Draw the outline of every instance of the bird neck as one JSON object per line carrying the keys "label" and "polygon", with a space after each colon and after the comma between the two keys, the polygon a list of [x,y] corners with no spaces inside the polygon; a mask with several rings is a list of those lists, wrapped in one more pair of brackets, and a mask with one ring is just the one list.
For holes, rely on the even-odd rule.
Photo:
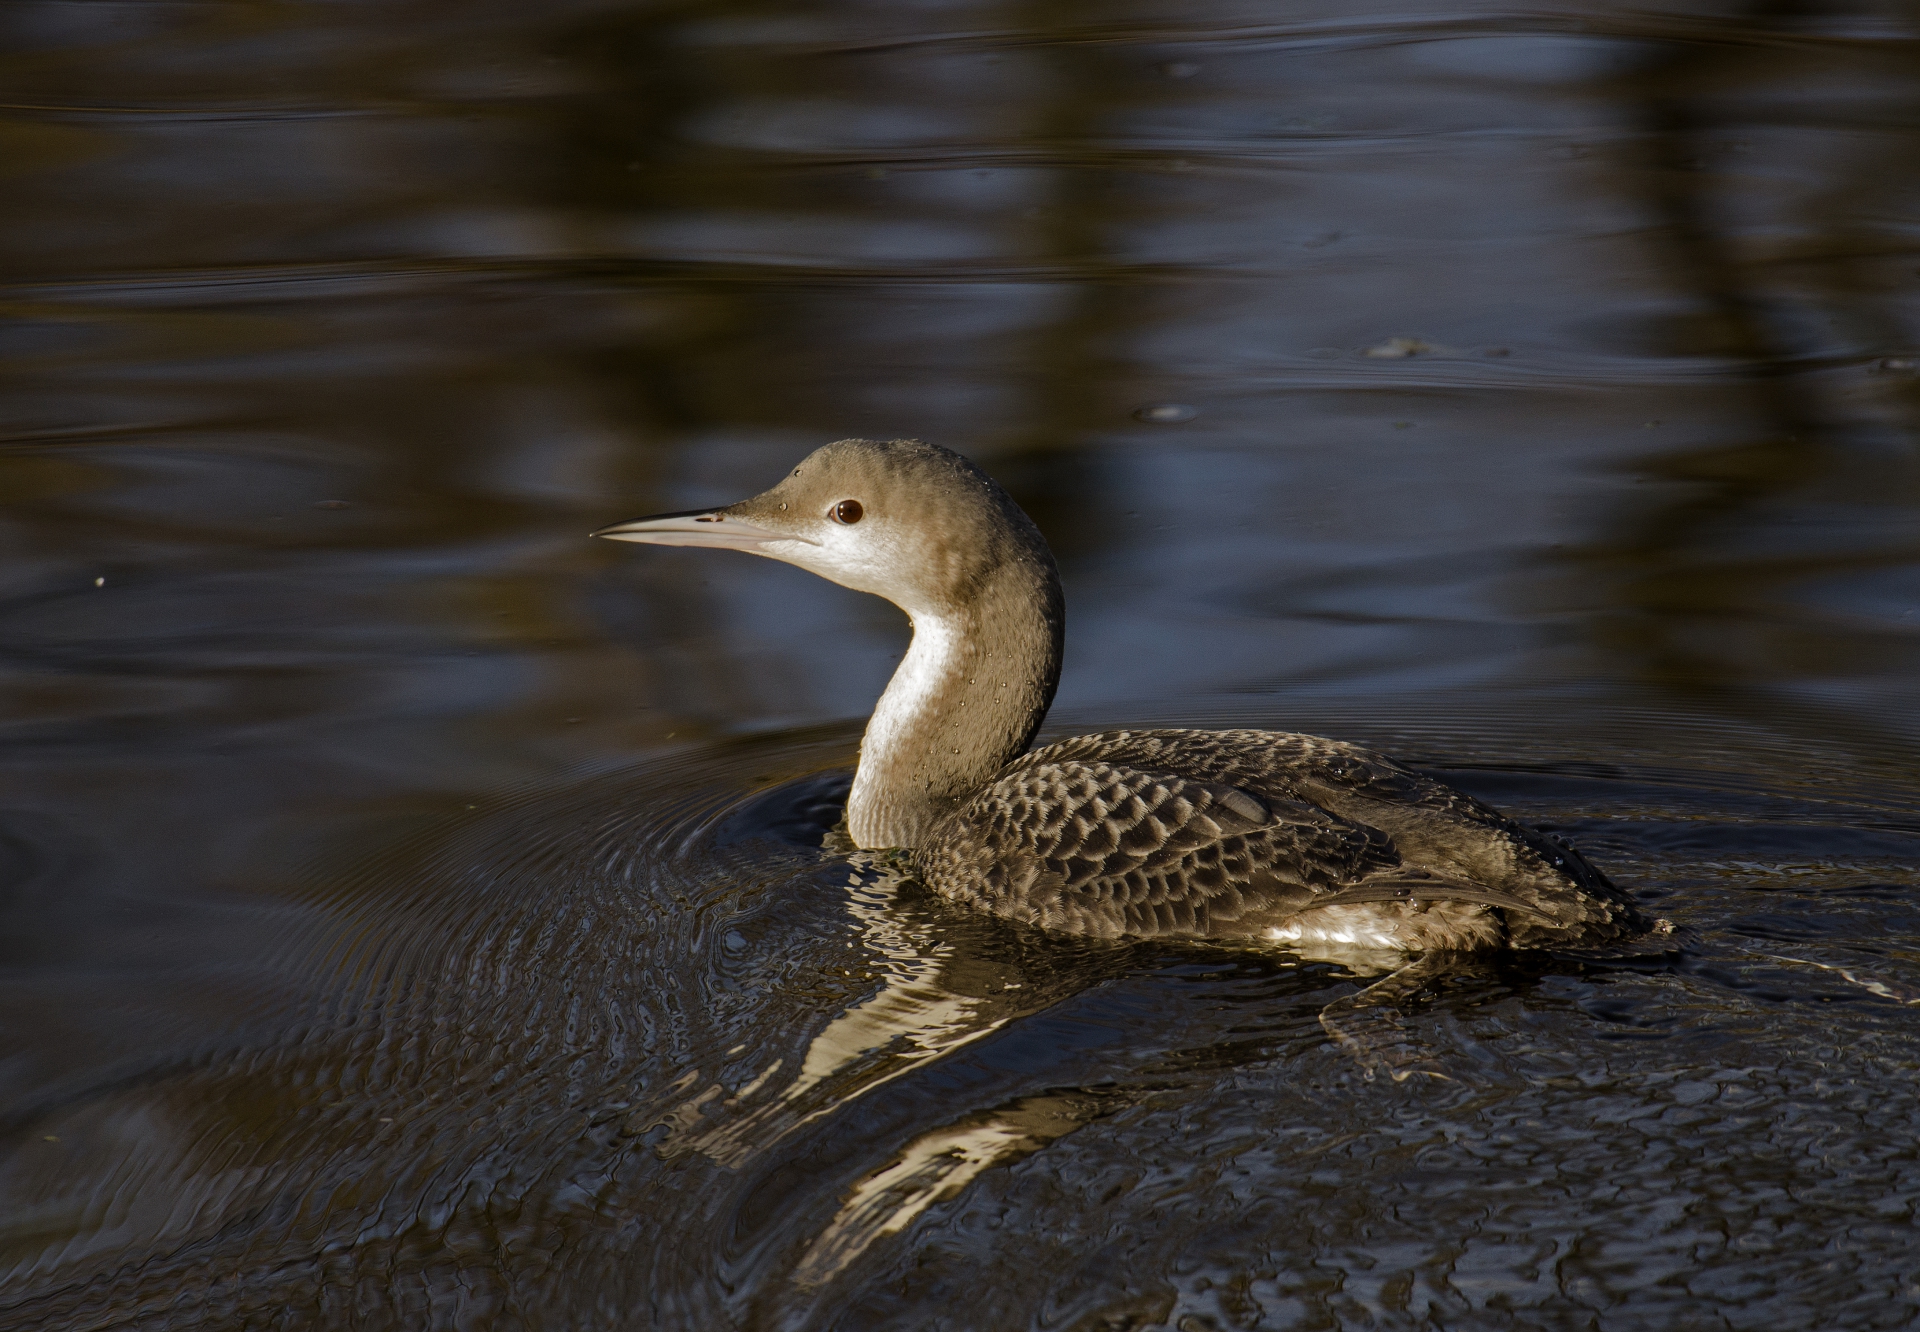
{"label": "bird neck", "polygon": [[1063,607],[1058,578],[1049,561],[1017,560],[999,568],[977,595],[960,605],[908,610],[914,625],[912,643],[876,707],[862,740],[859,765],[847,808],[849,833],[860,848],[915,847],[937,820],[981,788],[1027,747],[1052,701],[1059,674],[1063,633]]}

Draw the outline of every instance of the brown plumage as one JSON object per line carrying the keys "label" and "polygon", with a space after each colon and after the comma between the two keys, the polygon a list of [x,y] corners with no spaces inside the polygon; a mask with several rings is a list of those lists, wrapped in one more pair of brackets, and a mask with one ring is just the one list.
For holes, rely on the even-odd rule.
{"label": "brown plumage", "polygon": [[1356,746],[1306,736],[1250,730],[1105,732],[1071,739],[1028,754],[934,827],[911,861],[928,884],[950,898],[1042,927],[1098,936],[1175,935],[1422,949],[1495,946],[1588,948],[1627,941],[1650,927],[1631,902],[1577,854],[1451,788]]}
{"label": "brown plumage", "polygon": [[731,506],[622,523],[597,534],[642,543],[721,546],[771,556],[896,602],[914,620],[915,640],[870,721],[848,809],[848,831],[860,847],[907,847],[916,873],[946,898],[1051,930],[1104,937],[1173,936],[1419,952],[1525,948],[1620,951],[1672,927],[1649,919],[1575,851],[1385,757],[1335,740],[1266,731],[1161,730],[1081,736],[1022,755],[1050,703],[1059,672],[1064,619],[1056,569],[1042,537],[1005,491],[965,458],[919,441],[845,440],[816,451],[771,491]]}

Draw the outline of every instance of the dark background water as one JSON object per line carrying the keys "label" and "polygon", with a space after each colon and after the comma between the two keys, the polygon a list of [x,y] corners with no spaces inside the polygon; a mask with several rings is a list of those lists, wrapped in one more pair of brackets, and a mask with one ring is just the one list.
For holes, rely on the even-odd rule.
{"label": "dark background water", "polygon": [[[13,3],[0,10],[0,970],[1,1326],[763,1327],[1908,1326],[1920,1307],[1910,1256],[1920,1178],[1920,779],[1920,18],[1902,4],[1598,7],[868,4]],[[1053,955],[963,921],[877,926],[773,812],[720,813],[768,782],[842,764],[906,637],[894,610],[769,561],[588,542],[601,523],[752,494],[820,442],[913,434],[967,451],[1009,485],[1060,556],[1070,611],[1061,728],[1157,721],[1312,729],[1383,744],[1570,836],[1703,941],[1667,970],[1502,972],[1410,1016],[1456,1077],[1426,1089],[1364,1081],[1314,1018],[1353,978],[1271,960]],[[842,957],[899,954],[1049,996],[978,1021],[993,1029],[729,1163],[659,1136],[702,1085],[742,1086],[881,984]],[[860,1189],[925,1143],[931,1159],[987,1161],[945,1196],[901,1184],[894,1229],[859,1228]],[[1005,1152],[943,1147],[949,1130],[1021,1139]]]}

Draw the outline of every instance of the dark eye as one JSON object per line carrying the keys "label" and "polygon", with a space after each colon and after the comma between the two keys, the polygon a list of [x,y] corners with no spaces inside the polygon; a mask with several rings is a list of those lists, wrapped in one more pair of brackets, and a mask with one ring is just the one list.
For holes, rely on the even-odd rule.
{"label": "dark eye", "polygon": [[859,522],[863,516],[863,507],[857,500],[847,499],[839,502],[830,509],[830,517],[837,522],[849,525]]}

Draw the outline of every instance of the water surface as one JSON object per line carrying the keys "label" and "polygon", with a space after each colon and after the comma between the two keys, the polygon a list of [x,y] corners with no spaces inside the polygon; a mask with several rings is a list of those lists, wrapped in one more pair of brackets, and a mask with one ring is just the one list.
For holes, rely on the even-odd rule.
{"label": "water surface", "polygon": [[[1484,8],[1176,6],[22,4],[0,13],[0,246],[0,1016],[0,1326],[26,1328],[1905,1327],[1917,1317],[1911,1234],[1920,1192],[1920,430],[1920,31],[1901,5]],[[1680,959],[1605,968],[1518,958],[1460,972],[1398,1015],[1439,1078],[1373,1079],[1319,1019],[1366,978],[1284,954],[1075,944],[964,917],[820,846],[865,714],[906,641],[893,609],[766,560],[585,541],[604,522],[754,493],[822,441],[916,434],[966,451],[1008,483],[1060,556],[1071,616],[1055,733],[1141,723],[1304,729],[1377,744],[1570,839],[1694,940]]]}

